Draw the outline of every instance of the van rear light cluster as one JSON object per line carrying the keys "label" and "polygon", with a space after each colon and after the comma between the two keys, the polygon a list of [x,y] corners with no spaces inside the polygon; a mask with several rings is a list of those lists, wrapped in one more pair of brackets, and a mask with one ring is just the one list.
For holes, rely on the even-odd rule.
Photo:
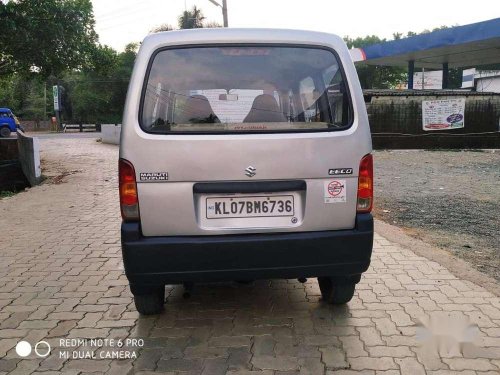
{"label": "van rear light cluster", "polygon": [[121,214],[124,221],[132,221],[139,220],[139,209],[137,189],[135,170],[132,164],[128,161],[124,159],[119,159],[119,186],[120,200]]}
{"label": "van rear light cluster", "polygon": [[371,212],[373,204],[373,158],[371,154],[368,154],[363,157],[360,163],[359,170],[358,184],[357,201],[357,213],[367,213]]}

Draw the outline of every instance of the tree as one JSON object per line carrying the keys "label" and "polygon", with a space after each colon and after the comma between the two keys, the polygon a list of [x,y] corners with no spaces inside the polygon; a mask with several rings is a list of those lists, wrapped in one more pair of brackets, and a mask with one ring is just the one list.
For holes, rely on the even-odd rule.
{"label": "tree", "polygon": [[[209,28],[215,28],[222,27],[222,25],[214,21],[210,21],[206,22],[206,19],[203,14],[202,11],[195,6],[191,10],[187,10],[182,13],[178,18],[178,25],[179,29]],[[172,25],[168,24],[162,24],[157,26],[150,30],[150,33],[154,33],[166,31],[171,31],[176,29]]]}
{"label": "tree", "polygon": [[169,24],[162,24],[158,26],[157,26],[150,30],[150,33],[155,33],[167,31],[170,31],[174,30],[173,26],[172,26]]}
{"label": "tree", "polygon": [[91,0],[46,0],[42,1],[22,0],[12,0],[6,3],[0,1],[0,21],[2,28],[0,35],[0,75],[16,72],[24,74],[36,73],[43,77],[60,74],[66,70],[96,67],[93,60],[96,53],[98,36],[94,30],[94,21]]}
{"label": "tree", "polygon": [[72,71],[65,74],[62,80],[57,81],[66,89],[64,97],[64,117],[69,120],[74,122],[101,123],[117,123],[121,121],[128,85],[132,71],[138,47],[138,43],[130,43],[125,47],[125,51],[118,54],[112,49],[113,63],[105,70],[95,70]]}
{"label": "tree", "polygon": [[[405,68],[368,65],[357,65],[356,68],[361,85],[363,89],[384,89],[395,88],[397,84],[406,79]],[[359,37],[355,39],[344,37],[344,40],[349,48],[362,48],[374,44],[383,42],[387,39],[382,39],[375,35],[370,35],[363,38]]]}
{"label": "tree", "polygon": [[224,26],[219,23],[215,21],[208,21],[210,22],[205,22],[203,26],[205,28],[221,28]]}
{"label": "tree", "polygon": [[201,10],[195,6],[190,10],[185,10],[178,18],[178,25],[180,29],[187,29],[202,28],[204,27],[203,23],[205,19]]}
{"label": "tree", "polygon": [[45,119],[46,113],[46,102],[44,94],[44,88],[42,83],[38,82],[33,82],[27,95],[24,111],[24,116],[25,116],[36,121],[36,126],[38,128],[40,120]]}

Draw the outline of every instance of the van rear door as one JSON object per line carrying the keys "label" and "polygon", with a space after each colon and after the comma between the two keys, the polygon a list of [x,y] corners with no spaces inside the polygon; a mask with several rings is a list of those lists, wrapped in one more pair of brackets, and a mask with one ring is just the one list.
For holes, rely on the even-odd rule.
{"label": "van rear door", "polygon": [[135,166],[142,232],[147,236],[184,235],[329,230],[354,228],[355,222],[359,162],[371,149],[368,126],[354,114],[349,85],[337,54],[328,48],[314,46],[266,45],[223,45],[171,47],[158,50],[151,59],[142,95],[137,136],[133,141],[125,140],[128,151],[123,155]]}

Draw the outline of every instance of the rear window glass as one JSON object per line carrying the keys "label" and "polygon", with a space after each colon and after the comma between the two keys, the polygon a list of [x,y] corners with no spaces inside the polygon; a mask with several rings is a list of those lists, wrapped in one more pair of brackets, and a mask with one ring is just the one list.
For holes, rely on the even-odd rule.
{"label": "rear window glass", "polygon": [[258,47],[245,46],[241,47],[222,46],[170,49],[162,50],[156,54],[150,68],[143,97],[141,123],[144,130],[151,133],[234,132],[314,131],[344,129],[350,124],[352,115],[347,88],[337,58],[331,51],[317,48],[266,46]]}

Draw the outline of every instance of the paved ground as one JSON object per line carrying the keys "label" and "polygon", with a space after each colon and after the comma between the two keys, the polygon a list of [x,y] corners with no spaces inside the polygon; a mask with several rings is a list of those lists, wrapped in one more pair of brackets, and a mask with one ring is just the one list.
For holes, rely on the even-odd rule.
{"label": "paved ground", "polygon": [[[134,308],[122,267],[119,240],[119,219],[116,185],[117,147],[98,143],[93,139],[66,139],[54,138],[41,140],[45,173],[52,182],[0,201],[0,249],[0,374],[58,373],[71,374],[96,373],[119,374],[156,372],[170,374],[352,374],[498,374],[500,370],[500,299],[480,286],[456,277],[445,268],[377,235],[372,265],[358,286],[355,297],[348,306],[333,308],[322,303],[315,279],[303,284],[293,281],[261,281],[247,287],[230,283],[197,286],[190,299],[182,299],[183,287],[167,288],[167,311],[158,317],[140,318]],[[22,339],[33,345],[42,339],[50,344],[52,351],[45,359],[32,353],[22,360],[13,348]],[[60,359],[60,353],[81,356],[93,352],[97,357],[109,355],[138,355],[137,359]],[[119,349],[119,342],[73,342],[69,339],[121,339],[127,344]],[[424,323],[419,336],[424,345],[416,338],[418,321]],[[40,343],[37,352],[45,354],[46,344]],[[433,350],[434,342],[439,342],[441,350]],[[465,343],[466,337],[474,338],[474,343]],[[144,339],[135,343],[125,339]]]}
{"label": "paved ground", "polygon": [[457,256],[466,260],[476,268],[500,281],[500,202],[500,150],[465,151],[393,150],[393,151],[375,151],[375,168],[377,209],[376,213],[378,217],[387,222],[395,224],[406,229],[407,233],[443,248]]}

